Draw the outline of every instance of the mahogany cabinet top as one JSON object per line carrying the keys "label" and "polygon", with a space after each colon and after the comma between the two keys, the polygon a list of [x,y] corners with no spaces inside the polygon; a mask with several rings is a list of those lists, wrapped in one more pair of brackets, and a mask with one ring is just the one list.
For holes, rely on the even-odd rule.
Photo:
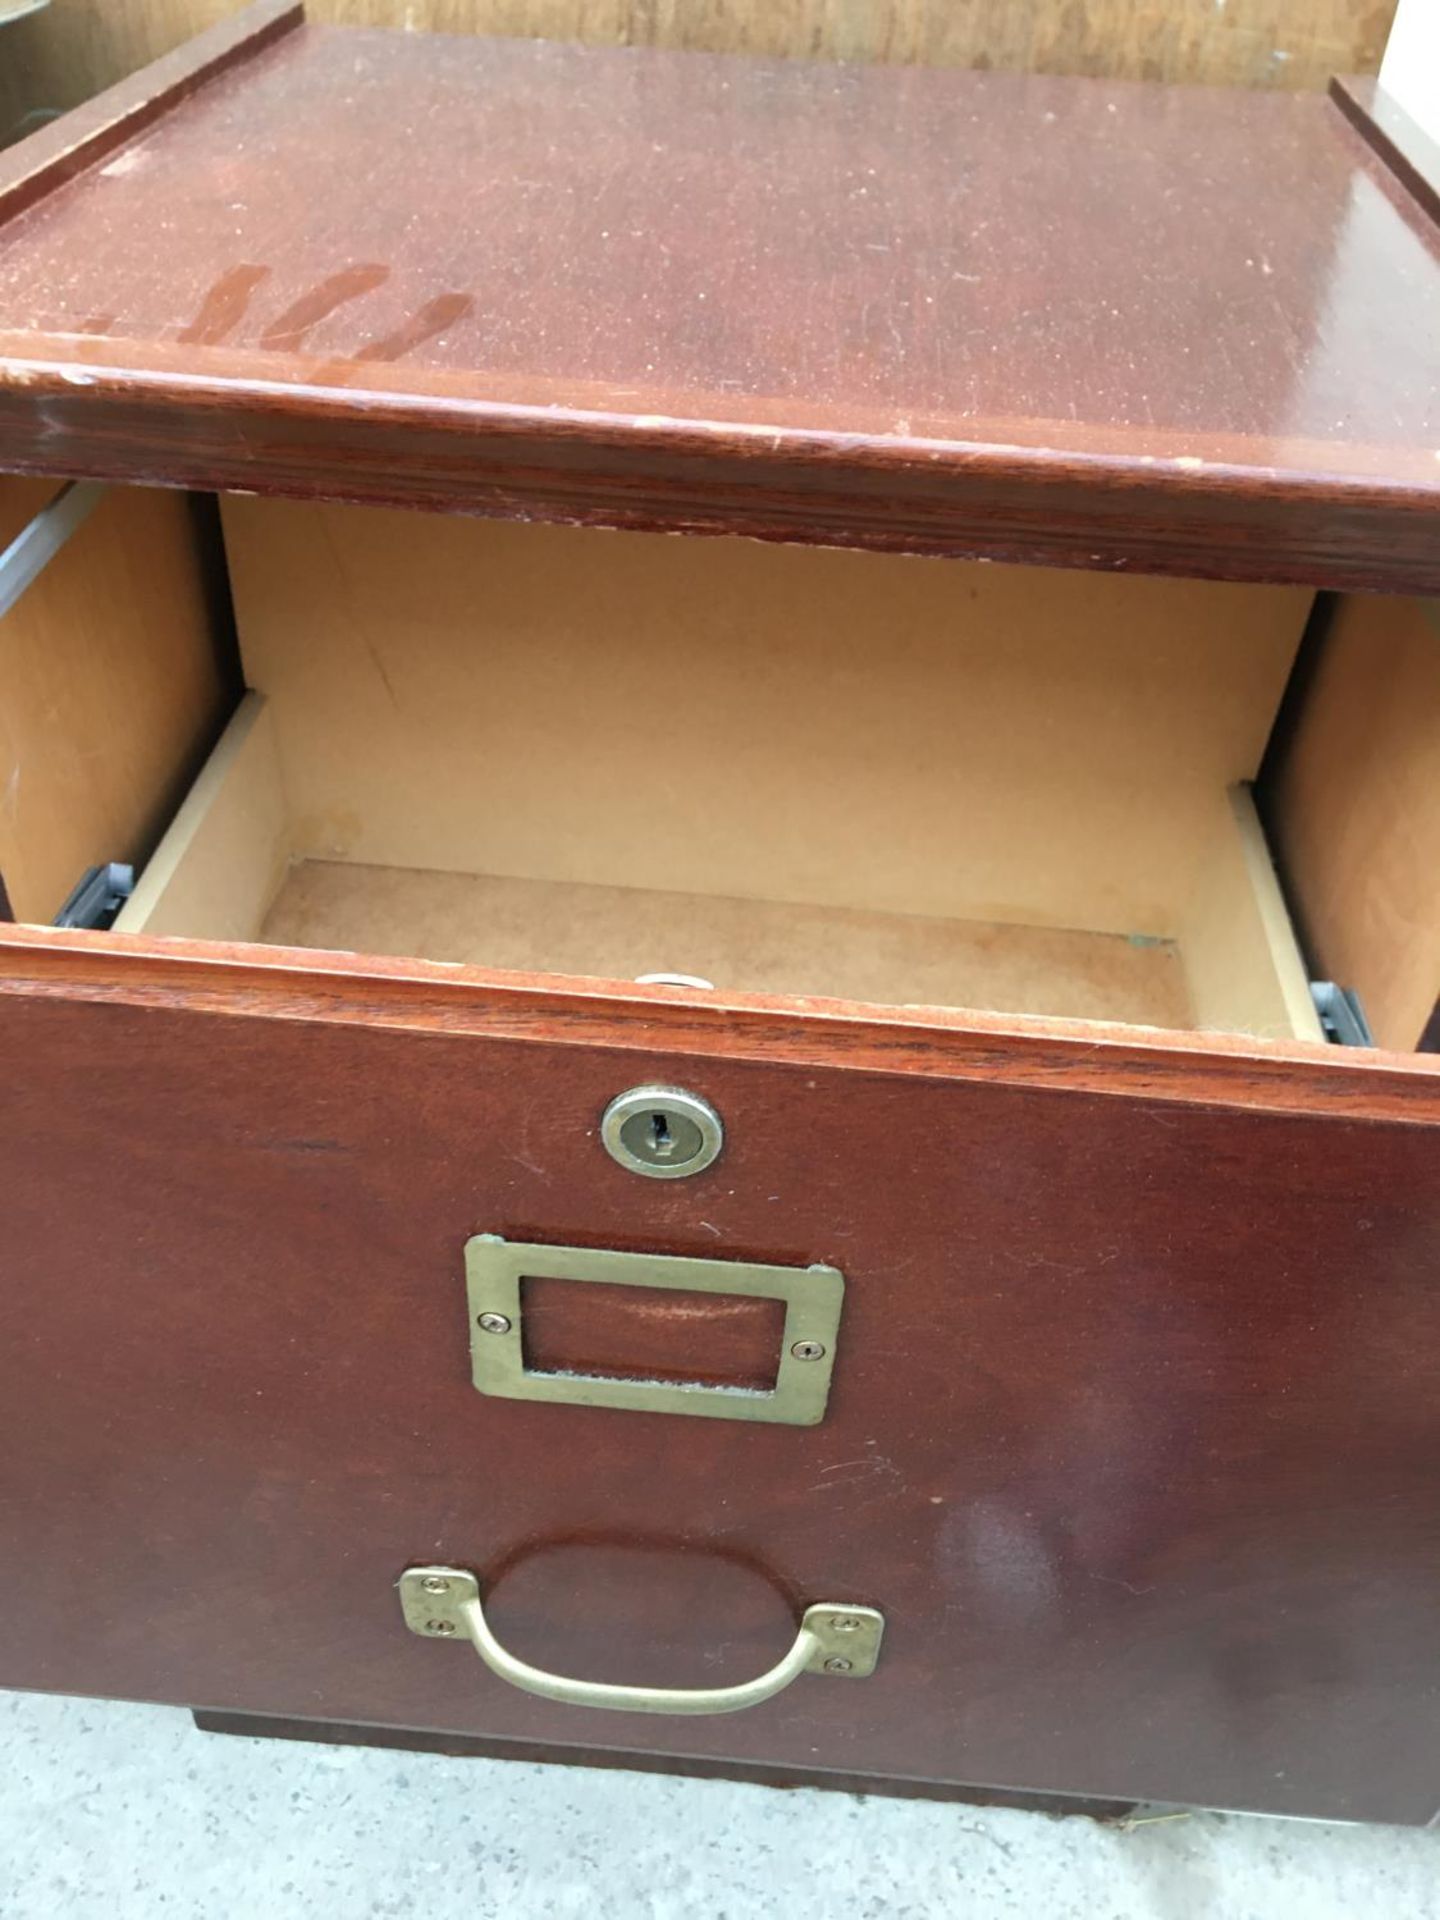
{"label": "mahogany cabinet top", "polygon": [[1358,90],[1333,98],[984,73],[845,66],[316,27],[284,0],[267,0],[0,156],[0,467],[640,527],[663,527],[1059,564],[1440,591],[1440,231],[1420,160]]}

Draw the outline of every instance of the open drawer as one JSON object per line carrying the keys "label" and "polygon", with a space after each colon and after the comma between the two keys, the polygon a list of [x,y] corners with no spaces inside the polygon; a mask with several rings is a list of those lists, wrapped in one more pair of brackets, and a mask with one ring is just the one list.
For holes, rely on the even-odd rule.
{"label": "open drawer", "polygon": [[[1285,699],[1311,598],[1292,589],[1109,578],[229,499],[224,520],[247,692],[110,933],[15,927],[0,937],[6,1278],[6,1551],[30,1569],[0,1680],[183,1701],[215,1712],[468,1735],[502,1751],[621,1752],[788,1777],[1054,1791],[1407,1819],[1429,1817],[1436,1717],[1412,1679],[1430,1657],[1430,1459],[1438,1444],[1440,1085],[1432,1061],[1325,1043],[1250,794]],[[415,1582],[476,1576],[494,1634],[532,1668],[612,1685],[743,1688],[790,1648],[806,1606],[877,1610],[886,1636],[864,1684],[834,1685],[821,1660],[781,1696],[721,1719],[590,1712],[582,1693],[536,1701],[434,1642],[461,1620]],[[642,1181],[600,1138],[609,1104],[633,1089],[683,1090],[718,1116],[724,1149],[693,1177]],[[825,1272],[826,1324],[777,1317],[808,1309],[813,1269]],[[714,986],[634,984],[652,972],[704,974]],[[85,1608],[66,1606],[78,1563],[94,1571]]]}
{"label": "open drawer", "polygon": [[[1440,1058],[1420,1050],[1440,974],[1440,677],[1422,594],[1439,586],[1433,361],[1440,255],[1423,203],[1331,103],[974,75],[884,73],[323,30],[272,0],[0,163],[0,513],[45,477],[122,481],[4,621],[0,859],[18,924],[0,926],[0,1560],[9,1570],[0,1683],[174,1701],[228,1716],[937,1793],[971,1786],[1426,1822],[1440,1802],[1434,1661],[1440,1390]],[[114,927],[51,926],[81,863],[141,870]],[[225,496],[215,592],[158,483]],[[1333,1044],[1315,1013],[1312,972],[1359,992],[1381,1046]]]}
{"label": "open drawer", "polygon": [[120,931],[391,955],[610,980],[678,974],[721,991],[1000,1011],[1321,1041],[1303,967],[1246,783],[1257,771],[1310,605],[1302,591],[1127,579],[583,532],[232,499],[225,516],[246,677],[252,690],[116,924]]}

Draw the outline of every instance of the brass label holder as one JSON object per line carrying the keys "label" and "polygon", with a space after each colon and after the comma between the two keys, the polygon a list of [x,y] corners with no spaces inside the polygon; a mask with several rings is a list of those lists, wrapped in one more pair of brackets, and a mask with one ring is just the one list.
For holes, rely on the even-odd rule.
{"label": "brass label holder", "polygon": [[[845,1278],[837,1269],[822,1264],[803,1268],[515,1242],[484,1233],[469,1240],[465,1250],[473,1380],[480,1393],[505,1398],[735,1420],[800,1425],[817,1425],[825,1415],[839,1330]],[[647,1380],[574,1372],[530,1371],[524,1361],[523,1282],[528,1278],[778,1299],[785,1303],[785,1316],[774,1387],[766,1390],[669,1380]]]}

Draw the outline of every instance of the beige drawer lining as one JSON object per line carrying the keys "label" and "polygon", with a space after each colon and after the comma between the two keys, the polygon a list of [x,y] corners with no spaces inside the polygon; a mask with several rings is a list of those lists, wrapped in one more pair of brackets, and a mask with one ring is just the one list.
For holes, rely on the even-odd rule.
{"label": "beige drawer lining", "polygon": [[246,498],[222,503],[246,682],[271,699],[298,853],[313,858],[1168,938],[1187,932],[1186,881],[1225,789],[1255,777],[1313,597],[1297,589],[1084,573],[502,522]]}
{"label": "beige drawer lining", "polygon": [[728,990],[814,995],[896,1004],[915,1003],[1321,1039],[1302,967],[1249,793],[1216,794],[1208,842],[1197,850],[1184,933],[1178,940],[674,892],[309,859],[296,847],[271,708],[253,693],[240,709],[117,923],[117,930],[452,960],[495,968],[624,979],[655,970],[699,973]]}

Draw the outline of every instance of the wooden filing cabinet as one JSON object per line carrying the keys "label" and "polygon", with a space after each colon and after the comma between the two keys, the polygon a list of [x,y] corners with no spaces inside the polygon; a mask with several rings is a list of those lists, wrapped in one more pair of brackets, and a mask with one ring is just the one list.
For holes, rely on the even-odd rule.
{"label": "wooden filing cabinet", "polygon": [[[1431,1660],[1440,1595],[1440,1065],[1423,1047],[1440,986],[1440,643],[1423,598],[1440,590],[1440,243],[1420,143],[1361,86],[1320,99],[329,31],[267,3],[0,157],[0,449],[7,539],[64,482],[111,487],[0,626],[10,754],[0,848],[16,922],[0,931],[2,1684],[179,1702],[206,1719],[939,1793],[991,1789],[1423,1822],[1440,1802]],[[139,874],[110,927],[51,926],[80,866],[119,858]]]}

